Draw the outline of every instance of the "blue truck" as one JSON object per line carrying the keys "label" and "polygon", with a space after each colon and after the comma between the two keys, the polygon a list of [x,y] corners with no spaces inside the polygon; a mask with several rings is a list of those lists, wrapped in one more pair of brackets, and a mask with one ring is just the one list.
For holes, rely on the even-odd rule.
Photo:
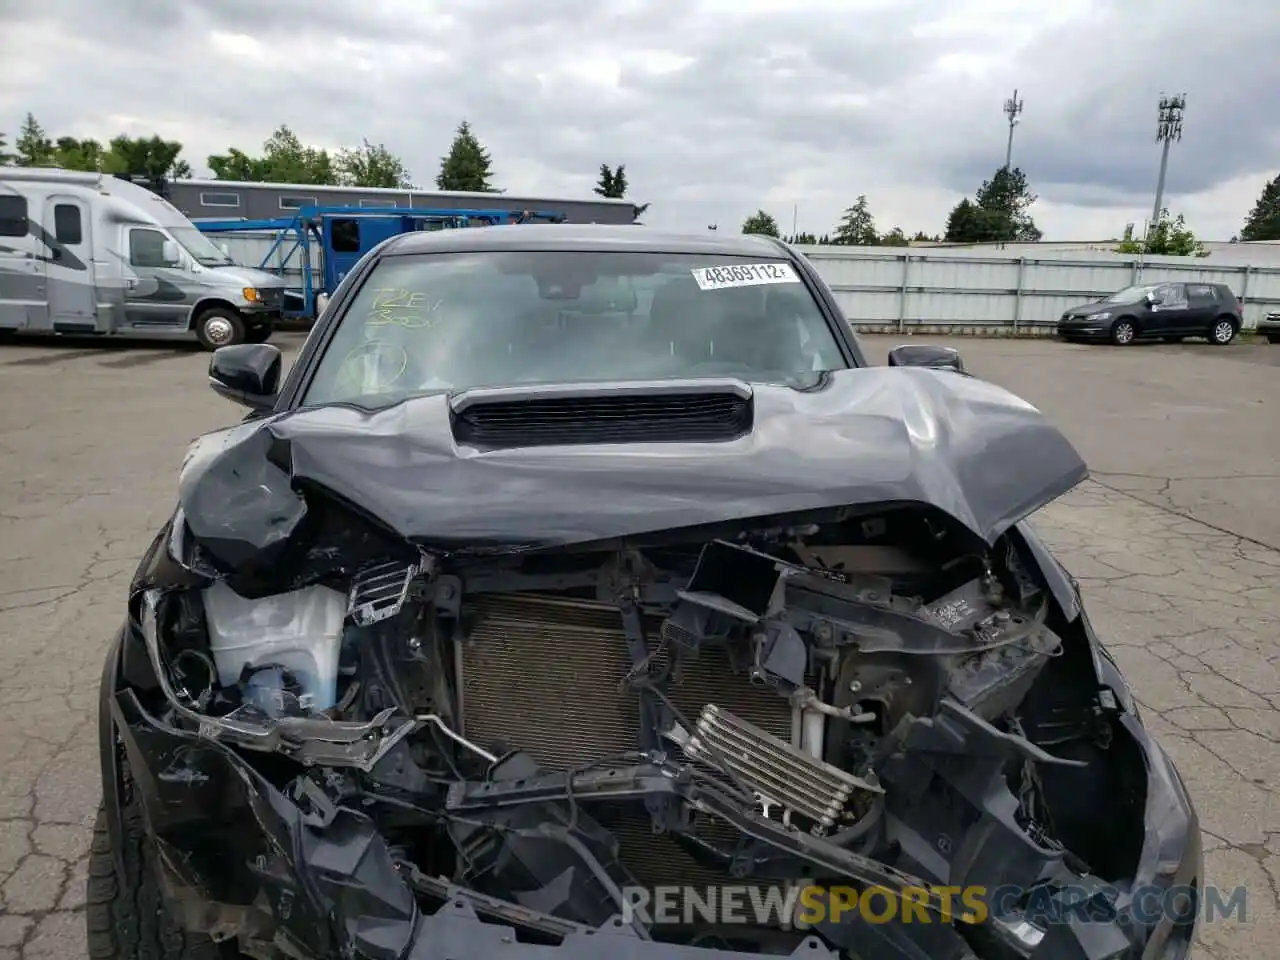
{"label": "blue truck", "polygon": [[276,235],[259,264],[245,264],[276,274],[292,264],[301,270],[301,288],[286,290],[282,316],[294,319],[315,319],[325,298],[330,297],[350,269],[370,250],[393,235],[423,230],[456,229],[518,223],[565,222],[563,213],[534,210],[509,210],[334,207],[304,207],[292,216],[260,220],[239,219],[194,221],[196,227],[207,236],[247,233]]}

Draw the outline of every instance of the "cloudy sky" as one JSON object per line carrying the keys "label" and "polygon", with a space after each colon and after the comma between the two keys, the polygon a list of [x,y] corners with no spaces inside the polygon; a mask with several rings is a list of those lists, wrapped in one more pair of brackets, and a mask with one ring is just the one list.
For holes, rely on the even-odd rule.
{"label": "cloudy sky", "polygon": [[159,134],[182,141],[197,176],[208,175],[204,157],[232,145],[252,151],[283,121],[317,147],[382,142],[403,157],[418,183],[431,184],[458,120],[466,117],[493,155],[498,187],[547,196],[589,195],[601,162],[626,164],[633,198],[654,203],[646,222],[668,226],[733,228],[759,206],[773,213],[785,230],[828,231],[856,195],[866,193],[881,229],[941,231],[950,207],[1003,162],[1007,129],[1001,107],[1016,86],[1025,105],[1013,152],[1040,198],[1032,213],[1048,239],[1102,239],[1149,215],[1157,173],[1156,104],[1161,92],[1187,92],[1184,138],[1172,148],[1167,201],[1206,240],[1235,234],[1265,181],[1280,171],[1280,21],[1271,0],[804,0],[31,0],[0,0],[0,129],[11,136],[29,109],[52,135]]}

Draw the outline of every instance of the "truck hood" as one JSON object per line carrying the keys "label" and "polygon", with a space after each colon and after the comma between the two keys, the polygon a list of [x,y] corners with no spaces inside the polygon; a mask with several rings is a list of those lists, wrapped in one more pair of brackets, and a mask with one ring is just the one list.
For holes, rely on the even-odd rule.
{"label": "truck hood", "polygon": [[217,279],[228,284],[242,287],[249,286],[265,289],[282,288],[287,286],[283,278],[265,271],[249,267],[235,265],[231,266],[205,267],[205,269]]}
{"label": "truck hood", "polygon": [[[206,435],[192,445],[180,475],[178,499],[190,533],[227,567],[250,562],[291,536],[307,511],[306,490],[321,489],[419,546],[446,551],[514,551],[572,544],[698,525],[836,507],[884,503],[915,503],[937,507],[987,542],[1087,477],[1087,467],[1070,442],[1034,407],[998,386],[946,370],[875,367],[833,373],[814,389],[739,384],[755,404],[751,426],[741,437],[723,442],[659,442],[478,448],[457,441],[452,396],[442,393],[417,397],[378,411],[331,405],[278,414]],[[590,399],[609,395],[608,384],[574,388]]]}

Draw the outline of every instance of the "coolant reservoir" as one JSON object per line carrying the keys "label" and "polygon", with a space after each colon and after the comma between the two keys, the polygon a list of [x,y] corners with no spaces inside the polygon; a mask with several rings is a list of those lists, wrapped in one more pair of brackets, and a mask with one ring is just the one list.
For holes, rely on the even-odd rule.
{"label": "coolant reservoir", "polygon": [[210,639],[210,650],[222,687],[235,687],[245,666],[280,665],[294,675],[301,688],[300,705],[310,710],[323,710],[334,705],[339,657],[347,602],[345,594],[317,584],[291,592],[253,600],[242,597],[220,580],[202,591]]}

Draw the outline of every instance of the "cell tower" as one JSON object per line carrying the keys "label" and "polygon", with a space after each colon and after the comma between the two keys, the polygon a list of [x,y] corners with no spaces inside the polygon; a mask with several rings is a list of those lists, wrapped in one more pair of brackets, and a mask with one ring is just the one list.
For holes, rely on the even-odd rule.
{"label": "cell tower", "polygon": [[1018,118],[1023,109],[1023,103],[1018,97],[1018,92],[1015,88],[1013,96],[1005,101],[1003,111],[1008,119],[1009,130],[1007,144],[1005,164],[1005,169],[1011,169],[1011,158],[1014,134],[1014,130],[1018,122]]}
{"label": "cell tower", "polygon": [[1151,221],[1152,226],[1160,221],[1170,147],[1174,140],[1180,141],[1182,134],[1182,124],[1186,103],[1186,93],[1176,96],[1161,95],[1158,107],[1158,124],[1156,141],[1162,144],[1162,154]]}

